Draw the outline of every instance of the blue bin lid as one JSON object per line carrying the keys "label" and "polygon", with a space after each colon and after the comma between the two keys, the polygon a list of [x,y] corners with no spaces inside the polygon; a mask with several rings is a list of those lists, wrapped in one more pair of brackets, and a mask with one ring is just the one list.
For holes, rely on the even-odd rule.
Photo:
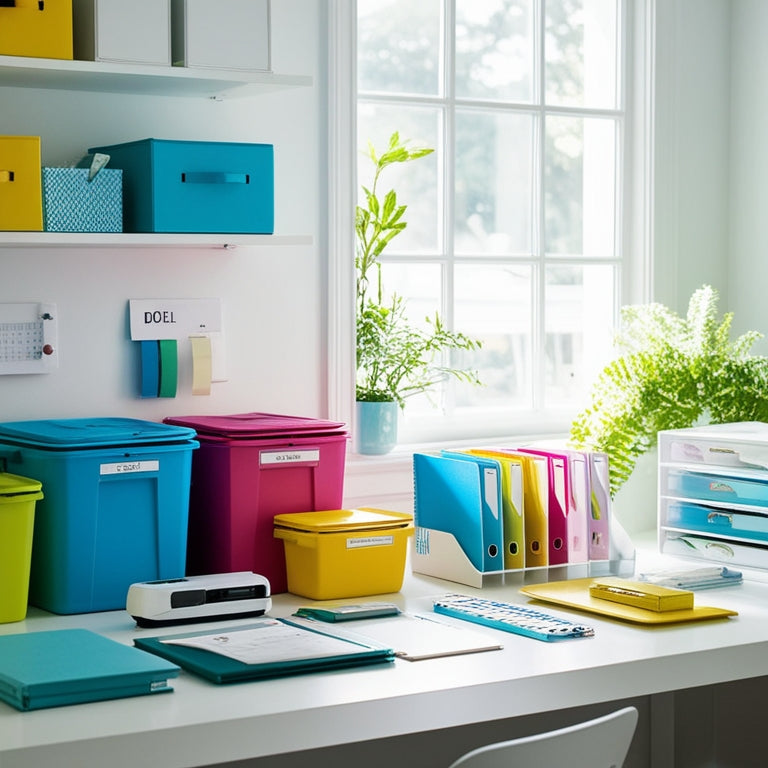
{"label": "blue bin lid", "polygon": [[104,418],[83,418],[21,421],[0,423],[0,441],[21,445],[39,446],[58,449],[69,448],[79,449],[115,445],[132,445],[152,443],[185,441],[195,437],[195,431],[189,428],[135,419],[108,417]]}

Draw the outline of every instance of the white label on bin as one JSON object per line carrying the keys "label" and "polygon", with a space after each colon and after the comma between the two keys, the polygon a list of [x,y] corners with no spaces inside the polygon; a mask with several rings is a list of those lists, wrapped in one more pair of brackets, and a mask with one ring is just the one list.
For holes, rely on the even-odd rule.
{"label": "white label on bin", "polygon": [[146,472],[155,472],[159,471],[159,466],[160,462],[156,459],[151,461],[129,461],[100,465],[100,475],[107,475]]}
{"label": "white label on bin", "polygon": [[391,546],[394,542],[394,535],[382,535],[379,536],[347,538],[346,545],[348,549],[357,548],[379,546]]}
{"label": "white label on bin", "polygon": [[320,459],[320,453],[319,449],[302,450],[293,450],[288,449],[279,451],[264,451],[260,453],[260,464],[270,466],[301,463],[318,463]]}

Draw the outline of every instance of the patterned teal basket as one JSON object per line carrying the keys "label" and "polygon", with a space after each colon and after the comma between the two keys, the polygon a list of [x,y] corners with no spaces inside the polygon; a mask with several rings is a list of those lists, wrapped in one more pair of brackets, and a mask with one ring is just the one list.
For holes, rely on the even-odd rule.
{"label": "patterned teal basket", "polygon": [[89,168],[64,168],[44,167],[42,171],[44,227],[45,231],[66,232],[122,232],[123,207],[122,202],[122,169],[101,169],[92,180],[88,181]]}

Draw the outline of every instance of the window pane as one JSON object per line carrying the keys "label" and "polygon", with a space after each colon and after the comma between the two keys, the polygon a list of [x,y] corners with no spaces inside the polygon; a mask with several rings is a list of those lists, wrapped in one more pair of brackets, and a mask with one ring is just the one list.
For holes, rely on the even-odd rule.
{"label": "window pane", "polygon": [[440,89],[441,0],[358,0],[358,89],[362,91],[411,93],[437,95]]}
{"label": "window pane", "polygon": [[532,275],[530,266],[457,265],[455,269],[455,329],[482,340],[483,348],[474,352],[463,352],[460,358],[454,358],[459,366],[477,369],[484,386],[480,387],[459,383],[455,385],[456,405],[460,407],[502,408],[531,407]]}
{"label": "window pane", "polygon": [[390,135],[396,130],[411,148],[426,146],[437,150],[430,155],[409,162],[392,164],[383,171],[377,195],[380,201],[389,190],[395,190],[399,204],[408,206],[403,219],[408,225],[387,247],[386,254],[408,251],[438,251],[440,241],[438,219],[440,192],[438,176],[442,154],[440,143],[439,110],[430,108],[410,108],[399,106],[360,103],[358,111],[358,195],[361,195],[361,186],[371,187],[375,169],[368,155],[368,141],[372,142],[378,156],[387,149]]}
{"label": "window pane", "polygon": [[612,349],[613,309],[615,305],[614,286],[614,266],[586,265],[582,266],[552,266],[546,269],[545,304],[546,331],[545,354],[545,403],[547,407],[578,407],[599,371],[607,362]]}
{"label": "window pane", "polygon": [[545,186],[545,249],[550,254],[607,258],[615,256],[616,144],[617,127],[614,120],[598,118],[548,117],[546,121],[544,170]]}
{"label": "window pane", "polygon": [[619,27],[618,0],[547,0],[545,18],[545,87],[546,103],[550,105],[613,109],[619,105],[617,72]]}
{"label": "window pane", "polygon": [[531,115],[472,111],[456,111],[455,197],[455,251],[462,254],[531,254],[532,222],[534,121]]}
{"label": "window pane", "polygon": [[534,20],[531,0],[456,0],[456,29],[455,33],[456,61],[455,87],[457,96],[489,100],[501,100],[530,103],[533,98],[534,36]]}

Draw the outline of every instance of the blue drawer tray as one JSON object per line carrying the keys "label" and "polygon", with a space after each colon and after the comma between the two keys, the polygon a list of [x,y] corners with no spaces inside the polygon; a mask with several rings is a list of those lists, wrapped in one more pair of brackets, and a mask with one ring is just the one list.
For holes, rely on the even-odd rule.
{"label": "blue drawer tray", "polygon": [[723,475],[718,476],[681,471],[669,471],[668,482],[669,491],[682,496],[728,504],[735,503],[768,507],[768,481],[731,477]]}
{"label": "blue drawer tray", "polygon": [[763,541],[768,541],[768,516],[735,511],[728,509],[700,505],[682,502],[671,502],[667,508],[667,522],[669,526],[687,529],[703,533]]}

